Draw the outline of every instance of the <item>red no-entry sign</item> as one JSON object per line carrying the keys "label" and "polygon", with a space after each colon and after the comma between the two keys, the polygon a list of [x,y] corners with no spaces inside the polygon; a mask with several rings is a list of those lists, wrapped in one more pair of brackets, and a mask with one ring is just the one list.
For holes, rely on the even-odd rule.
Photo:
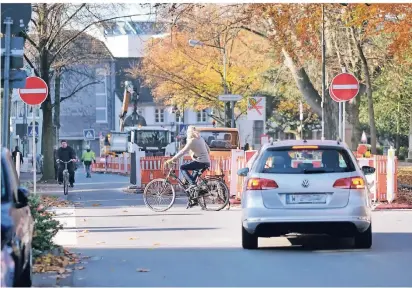
{"label": "red no-entry sign", "polygon": [[46,99],[48,94],[48,87],[45,81],[42,79],[38,77],[29,77],[26,79],[26,83],[25,88],[22,88],[18,90],[19,95],[23,102],[29,105],[39,105],[43,103]]}
{"label": "red no-entry sign", "polygon": [[350,100],[356,97],[359,91],[359,82],[357,78],[353,75],[348,73],[341,73],[336,76],[332,81],[330,87],[330,92],[332,99],[338,102],[345,102]]}

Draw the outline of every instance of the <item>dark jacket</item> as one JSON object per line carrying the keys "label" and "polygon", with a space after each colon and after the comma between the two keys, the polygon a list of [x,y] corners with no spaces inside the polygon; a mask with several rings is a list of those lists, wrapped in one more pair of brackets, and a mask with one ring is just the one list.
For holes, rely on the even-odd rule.
{"label": "dark jacket", "polygon": [[68,146],[65,148],[60,147],[57,151],[57,157],[56,161],[58,159],[62,161],[67,162],[72,159],[76,159],[76,154],[74,150],[69,146]]}
{"label": "dark jacket", "polygon": [[23,157],[22,153],[18,150],[16,150],[12,152],[12,158],[15,163],[16,163],[17,153],[20,153],[20,161],[22,165],[23,163]]}

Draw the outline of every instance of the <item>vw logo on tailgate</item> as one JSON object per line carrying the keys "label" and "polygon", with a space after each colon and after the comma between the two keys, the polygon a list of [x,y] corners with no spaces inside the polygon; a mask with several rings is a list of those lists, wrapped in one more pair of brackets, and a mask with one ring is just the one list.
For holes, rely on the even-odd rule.
{"label": "vw logo on tailgate", "polygon": [[306,178],[304,181],[303,179],[302,186],[302,187],[307,188],[309,187],[309,182]]}

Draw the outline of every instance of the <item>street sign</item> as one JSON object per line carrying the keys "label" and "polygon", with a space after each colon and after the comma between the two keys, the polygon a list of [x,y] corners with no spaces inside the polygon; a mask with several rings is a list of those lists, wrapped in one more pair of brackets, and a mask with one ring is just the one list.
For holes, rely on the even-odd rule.
{"label": "street sign", "polygon": [[336,97],[332,92],[332,83],[329,87],[329,94],[333,101],[334,100],[336,102],[343,102],[341,101],[337,98]]}
{"label": "street sign", "polygon": [[[27,127],[28,131],[28,133],[27,133],[29,137],[33,137],[33,127],[32,125],[28,125]],[[38,137],[39,135],[39,126],[37,125],[35,125],[35,133],[34,137]]]}
{"label": "street sign", "polygon": [[88,141],[95,140],[95,130],[93,129],[84,129],[83,132],[84,140]]}
{"label": "street sign", "polygon": [[178,124],[180,125],[179,134],[180,135],[186,135],[186,130],[187,132],[188,125],[184,124]]}
{"label": "street sign", "polygon": [[29,105],[39,105],[43,103],[46,99],[48,94],[48,89],[47,85],[44,80],[38,77],[28,77],[26,81],[26,84],[24,88],[18,90],[19,95],[23,102]]}
{"label": "street sign", "polygon": [[[24,88],[26,83],[26,80],[27,76],[26,71],[22,70],[10,70],[9,79],[11,81],[10,84],[10,88],[18,89],[19,88]],[[1,69],[1,85],[4,86],[4,71],[5,70]]]}
{"label": "street sign", "polygon": [[[16,34],[26,29],[30,21],[31,16],[32,8],[30,3],[5,3],[0,5],[1,15],[1,19],[3,20],[10,17],[13,22],[10,28],[12,34]],[[1,33],[5,34],[7,32],[2,24],[1,27]]]}
{"label": "street sign", "polygon": [[222,101],[227,101],[225,102],[232,101],[236,101],[234,102],[241,100],[242,98],[242,96],[240,95],[235,95],[228,94],[224,95],[219,95],[219,100]]}
{"label": "street sign", "polygon": [[247,116],[247,120],[258,120],[265,121],[266,119],[266,98],[264,97],[250,97],[248,100]]}
{"label": "street sign", "polygon": [[358,80],[354,75],[347,73],[342,73],[335,76],[336,77],[332,80],[330,89],[331,95],[332,95],[340,101],[348,101],[356,97],[359,92],[360,85]]}
{"label": "street sign", "polygon": [[[24,55],[23,49],[24,47],[24,38],[20,37],[11,37],[10,40],[10,69],[16,69],[23,68],[24,66],[24,59],[23,61]],[[1,36],[0,40],[1,44],[1,57],[5,56],[6,52],[5,45],[5,38]],[[4,61],[3,60],[0,67],[4,67]]]}

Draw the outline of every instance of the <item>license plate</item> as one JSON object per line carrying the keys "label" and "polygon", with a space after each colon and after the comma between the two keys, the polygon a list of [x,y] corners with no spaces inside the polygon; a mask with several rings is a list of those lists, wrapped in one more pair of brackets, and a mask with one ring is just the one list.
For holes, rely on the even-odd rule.
{"label": "license plate", "polygon": [[287,204],[325,204],[326,202],[326,194],[287,194],[286,201]]}

